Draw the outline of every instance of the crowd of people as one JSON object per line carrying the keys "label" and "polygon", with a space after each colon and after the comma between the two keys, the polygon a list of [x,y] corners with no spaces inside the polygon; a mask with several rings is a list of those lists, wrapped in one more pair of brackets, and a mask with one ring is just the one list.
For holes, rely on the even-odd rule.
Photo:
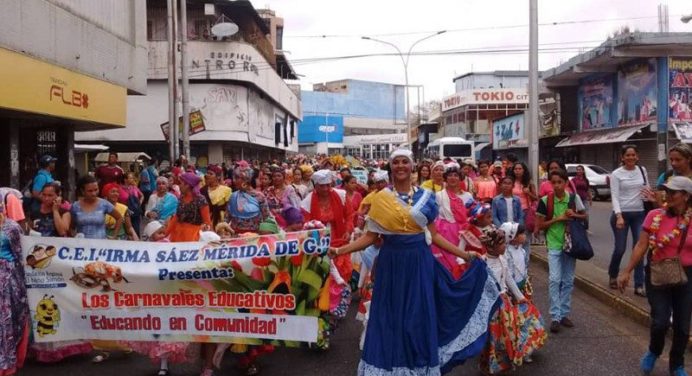
{"label": "crowd of people", "polygon": [[[359,375],[441,374],[470,358],[479,357],[483,374],[499,374],[533,361],[532,355],[544,345],[548,330],[554,334],[577,325],[570,317],[576,260],[565,251],[569,221],[588,222],[589,186],[583,167],[577,167],[577,176],[570,180],[561,161],[541,162],[538,187],[533,184],[529,166],[510,155],[498,162],[448,159],[415,161],[410,151],[399,148],[385,161],[366,163],[367,179],[359,180],[352,167],[327,156],[299,156],[283,161],[236,161],[198,169],[182,157],[170,168],[162,170],[153,159],[138,172],[125,172],[118,164],[117,153],[111,153],[108,162],[77,181],[77,200],[68,203],[54,175],[56,159],[45,155],[27,196],[9,188],[0,188],[0,261],[1,301],[0,375],[14,374],[28,355],[40,362],[57,362],[67,357],[96,351],[95,362],[106,361],[112,351],[139,352],[158,362],[158,375],[169,375],[169,363],[202,361],[202,376],[212,375],[229,346],[209,344],[78,341],[32,344],[19,235],[176,242],[208,240],[204,234],[215,233],[217,239],[277,233],[324,227],[331,229],[331,246],[328,253],[335,270],[328,276],[338,303],[326,307],[335,325],[345,317],[352,293],[360,296],[359,319],[365,321]],[[672,322],[674,336],[670,359],[671,374],[682,376],[692,308],[692,236],[687,230],[692,210],[692,151],[683,143],[670,149],[671,172],[662,175],[655,185],[648,182],[646,169],[639,166],[636,146],[623,147],[622,166],[611,174],[615,247],[609,271],[611,288],[626,289],[633,269],[635,294],[647,296],[652,307],[651,345],[640,366],[649,373],[663,349],[665,333]],[[532,244],[545,241],[548,253],[550,317],[548,326],[534,303],[528,269]],[[675,259],[687,282],[662,287],[651,285],[651,265],[663,259]],[[229,350],[241,354],[238,363],[250,376],[259,372],[257,358],[272,346],[233,346]],[[629,230],[636,243],[631,261],[623,272],[619,269]]]}

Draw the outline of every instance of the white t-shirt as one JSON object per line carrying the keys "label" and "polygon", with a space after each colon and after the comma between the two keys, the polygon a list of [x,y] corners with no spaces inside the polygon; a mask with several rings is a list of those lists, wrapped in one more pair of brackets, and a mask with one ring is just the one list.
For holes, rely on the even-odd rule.
{"label": "white t-shirt", "polygon": [[632,170],[628,170],[623,167],[621,167],[612,172],[610,177],[611,199],[613,208],[613,212],[617,213],[628,212],[635,212],[644,210],[641,191],[647,185],[642,175],[642,170],[645,176],[647,172],[644,166],[641,171],[638,165]]}

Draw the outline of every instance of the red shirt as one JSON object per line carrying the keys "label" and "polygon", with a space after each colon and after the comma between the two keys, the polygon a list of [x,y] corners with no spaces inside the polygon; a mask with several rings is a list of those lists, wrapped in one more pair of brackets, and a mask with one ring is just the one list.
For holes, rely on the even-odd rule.
{"label": "red shirt", "polygon": [[116,183],[120,183],[123,179],[124,172],[122,168],[116,165],[112,167],[106,164],[98,167],[95,172],[95,176],[99,181],[100,187],[112,182]]}
{"label": "red shirt", "polygon": [[[657,249],[655,254],[651,260],[658,261],[665,258],[671,258],[677,256],[682,234],[682,230],[680,235],[674,238],[662,249]],[[683,221],[678,217],[671,217],[664,213],[661,218],[659,229],[656,231],[658,241],[666,234],[670,234],[675,227]],[[683,266],[692,266],[692,229],[689,229],[684,244],[680,253],[680,259]],[[652,233],[651,225],[655,216],[664,209],[657,209],[649,212],[644,221],[643,228],[648,234]]]}

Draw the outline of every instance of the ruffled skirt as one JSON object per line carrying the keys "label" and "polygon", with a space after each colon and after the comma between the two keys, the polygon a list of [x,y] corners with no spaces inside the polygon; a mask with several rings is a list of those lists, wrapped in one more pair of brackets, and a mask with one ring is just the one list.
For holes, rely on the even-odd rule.
{"label": "ruffled skirt", "polygon": [[410,235],[386,235],[375,268],[375,280],[364,347],[358,370],[358,375],[439,375],[449,371],[455,366],[479,354],[486,343],[488,323],[498,305],[498,291],[495,281],[489,276],[486,264],[480,260],[474,261],[460,279],[456,279],[434,259],[423,234]]}

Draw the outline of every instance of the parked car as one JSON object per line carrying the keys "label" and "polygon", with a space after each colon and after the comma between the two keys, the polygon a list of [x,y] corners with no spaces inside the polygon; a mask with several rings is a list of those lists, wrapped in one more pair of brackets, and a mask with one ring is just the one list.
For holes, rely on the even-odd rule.
{"label": "parked car", "polygon": [[610,184],[609,171],[600,166],[591,164],[566,164],[567,171],[570,181],[576,174],[576,167],[580,165],[584,167],[586,176],[589,181],[589,189],[592,199],[595,200],[605,199],[610,197]]}

